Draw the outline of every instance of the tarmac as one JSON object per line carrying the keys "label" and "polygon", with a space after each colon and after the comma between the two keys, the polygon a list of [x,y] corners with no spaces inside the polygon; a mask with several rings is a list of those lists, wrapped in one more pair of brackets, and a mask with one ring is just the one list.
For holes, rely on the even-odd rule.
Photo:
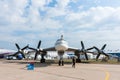
{"label": "tarmac", "polygon": [[66,64],[63,66],[58,66],[58,64],[50,63],[40,63],[36,62],[35,65],[35,66],[34,70],[27,70],[27,64],[31,61],[18,60],[20,61],[16,60],[0,60],[0,80],[120,80],[120,65],[103,64],[97,64],[77,63],[75,68],[72,67],[72,64]]}

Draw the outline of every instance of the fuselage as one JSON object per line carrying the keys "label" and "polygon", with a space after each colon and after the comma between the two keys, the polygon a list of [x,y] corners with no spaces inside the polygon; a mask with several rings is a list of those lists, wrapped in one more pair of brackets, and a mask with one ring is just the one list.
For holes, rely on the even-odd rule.
{"label": "fuselage", "polygon": [[56,41],[55,46],[56,51],[66,51],[68,48],[68,43],[63,39],[63,35],[62,34],[61,38]]}

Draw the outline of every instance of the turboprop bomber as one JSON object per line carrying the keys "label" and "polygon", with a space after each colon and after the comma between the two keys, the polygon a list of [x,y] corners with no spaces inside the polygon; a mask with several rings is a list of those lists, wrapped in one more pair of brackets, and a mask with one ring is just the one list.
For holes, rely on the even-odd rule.
{"label": "turboprop bomber", "polygon": [[63,35],[60,35],[62,36],[58,39],[57,40],[55,43],[56,44],[51,47],[42,49],[40,48],[41,44],[41,39],[38,43],[37,48],[33,48],[29,46],[28,45],[21,49],[20,48],[18,45],[19,44],[15,44],[18,50],[19,51],[14,54],[17,55],[19,53],[21,53],[25,59],[25,55],[23,54],[23,50],[27,48],[28,48],[34,51],[35,52],[35,56],[34,59],[35,61],[37,57],[40,53],[41,57],[41,58],[40,62],[43,63],[45,62],[45,58],[44,57],[47,53],[49,51],[57,51],[59,57],[59,61],[58,64],[63,66],[64,64],[63,56],[65,52],[66,51],[70,51],[74,52],[75,56],[77,57],[76,62],[81,62],[80,58],[80,54],[84,54],[86,59],[87,60],[88,60],[88,56],[87,53],[93,53],[94,55],[94,52],[90,52],[89,50],[94,49],[96,49],[98,53],[97,54],[96,61],[102,53],[104,55],[108,57],[110,57],[105,53],[103,52],[104,48],[105,50],[106,44],[100,49],[94,46],[86,49],[85,48],[83,41],[81,41],[81,49],[72,47],[69,46],[67,41],[64,39]]}
{"label": "turboprop bomber", "polygon": [[45,58],[44,57],[47,53],[47,51],[57,51],[59,58],[60,56],[58,64],[60,65],[64,65],[63,54],[64,56],[65,51],[73,51],[77,57],[76,61],[78,62],[82,61],[80,59],[80,55],[81,53],[85,55],[86,60],[88,60],[88,58],[87,53],[90,52],[91,53],[89,50],[93,49],[95,47],[93,47],[86,49],[85,48],[83,41],[81,41],[81,46],[82,48],[81,49],[75,48],[69,46],[67,41],[65,40],[64,39],[63,35],[61,35],[60,39],[56,39],[58,40],[56,41],[54,46],[47,48],[41,49],[40,46],[41,45],[41,41],[39,41],[37,48],[37,49],[29,47],[29,49],[35,50],[36,51],[34,60],[36,60],[38,54],[41,54],[41,63],[45,62]]}

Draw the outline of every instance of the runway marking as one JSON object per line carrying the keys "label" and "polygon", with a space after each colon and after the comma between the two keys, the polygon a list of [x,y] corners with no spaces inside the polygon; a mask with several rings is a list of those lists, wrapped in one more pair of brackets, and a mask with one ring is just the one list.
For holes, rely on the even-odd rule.
{"label": "runway marking", "polygon": [[106,70],[104,69],[100,69],[100,70],[105,72],[106,76],[105,75],[105,80],[109,80],[110,76],[110,73]]}
{"label": "runway marking", "polygon": [[105,70],[106,74],[105,80],[109,80],[110,74],[107,70],[106,72]]}
{"label": "runway marking", "polygon": [[106,76],[105,74],[105,79],[103,80],[109,80],[110,78],[110,73],[106,70],[104,68],[100,68],[97,67],[93,69],[99,70],[105,72]]}

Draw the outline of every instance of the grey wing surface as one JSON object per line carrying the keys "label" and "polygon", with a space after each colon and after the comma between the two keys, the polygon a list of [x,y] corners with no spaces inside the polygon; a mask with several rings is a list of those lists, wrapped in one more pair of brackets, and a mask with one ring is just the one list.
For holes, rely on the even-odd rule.
{"label": "grey wing surface", "polygon": [[44,51],[56,51],[55,47],[49,47],[51,48],[46,48],[42,50]]}
{"label": "grey wing surface", "polygon": [[[49,48],[44,48],[43,51],[56,51],[55,47],[51,47]],[[75,48],[69,47],[68,50],[65,51],[75,51],[79,49]]]}
{"label": "grey wing surface", "polygon": [[73,52],[79,49],[71,47],[70,47],[69,47],[67,51],[73,51]]}

